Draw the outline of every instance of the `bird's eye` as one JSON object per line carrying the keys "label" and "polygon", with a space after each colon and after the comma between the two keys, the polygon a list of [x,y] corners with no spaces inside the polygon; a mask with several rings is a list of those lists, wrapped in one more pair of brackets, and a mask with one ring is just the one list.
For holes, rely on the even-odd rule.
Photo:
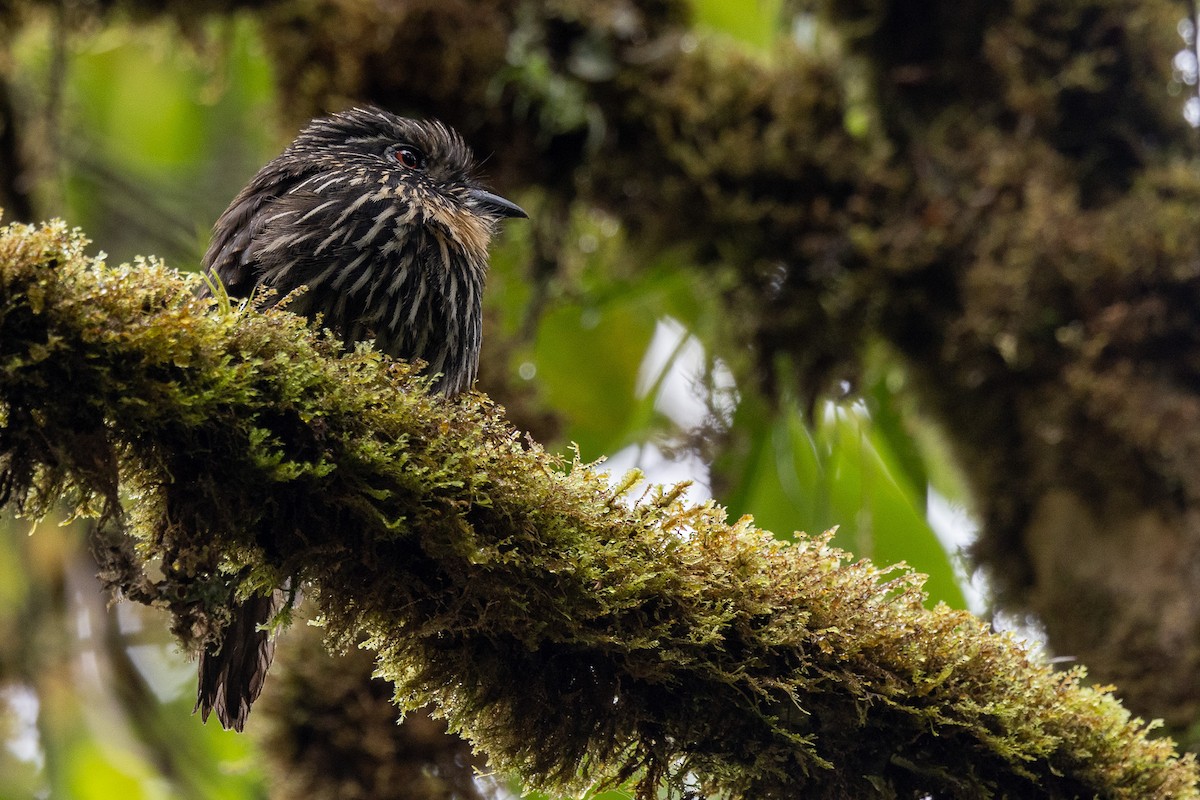
{"label": "bird's eye", "polygon": [[409,146],[400,146],[394,149],[393,155],[395,160],[407,168],[416,170],[425,168],[425,157],[420,151],[413,147]]}

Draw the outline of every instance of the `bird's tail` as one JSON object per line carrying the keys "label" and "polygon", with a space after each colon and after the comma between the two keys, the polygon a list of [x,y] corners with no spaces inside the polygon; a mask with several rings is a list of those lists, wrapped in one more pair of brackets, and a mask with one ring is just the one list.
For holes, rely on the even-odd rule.
{"label": "bird's tail", "polygon": [[213,710],[224,729],[243,730],[251,705],[260,695],[275,649],[275,640],[263,627],[282,610],[286,595],[282,590],[276,590],[267,596],[253,596],[235,608],[232,620],[226,628],[220,642],[211,645],[200,655],[197,700],[193,712],[199,710],[205,722]]}

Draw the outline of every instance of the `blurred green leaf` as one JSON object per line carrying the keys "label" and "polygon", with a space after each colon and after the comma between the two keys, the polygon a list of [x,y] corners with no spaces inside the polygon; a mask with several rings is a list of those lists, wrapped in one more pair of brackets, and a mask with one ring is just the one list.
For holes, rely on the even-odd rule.
{"label": "blurred green leaf", "polygon": [[909,376],[904,363],[879,342],[867,349],[863,394],[870,414],[874,431],[887,445],[894,458],[892,465],[897,474],[902,474],[911,486],[924,497],[928,493],[921,487],[930,486],[948,500],[960,504],[969,504],[970,493],[943,434],[920,410],[913,392],[909,391]]}
{"label": "blurred green leaf", "polygon": [[966,606],[952,563],[924,515],[925,485],[914,486],[886,436],[879,432],[861,404],[830,405],[817,424],[815,432],[809,430],[798,407],[792,405],[770,414],[757,399],[744,399],[735,416],[734,427],[745,444],[716,465],[732,488],[725,499],[732,515],[752,514],[759,524],[785,538],[797,531],[813,534],[838,526],[835,544],[885,565],[903,561],[929,577],[926,586],[931,602],[943,601],[960,609]]}
{"label": "blurred green leaf", "polygon": [[635,394],[638,370],[655,328],[655,317],[645,309],[628,304],[611,303],[604,305],[569,305],[556,308],[544,317],[535,352],[539,378],[548,404],[570,420],[569,437],[579,444],[584,459],[593,459],[606,453],[610,444],[623,435],[639,401]]}
{"label": "blurred green leaf", "polygon": [[139,43],[118,29],[110,29],[107,35],[93,40],[90,46],[75,54],[70,87],[76,109],[95,126],[93,130],[102,136],[124,138],[136,136],[138,147],[121,150],[149,167],[168,168],[193,163],[203,126],[205,112],[193,100],[200,88],[201,76],[184,68],[178,50],[158,51],[156,69],[146,69],[147,53]]}
{"label": "blurred green leaf", "polygon": [[831,422],[821,426],[822,433],[828,437],[829,491],[832,513],[848,521],[834,541],[858,555],[870,558],[880,564],[892,564],[903,561],[929,577],[925,585],[931,602],[943,601],[954,607],[966,608],[966,602],[949,558],[925,516],[926,486],[910,484],[900,460],[859,403],[845,408],[836,408]]}
{"label": "blurred green leaf", "polygon": [[171,796],[160,781],[152,780],[153,774],[144,764],[127,752],[112,746],[104,746],[98,740],[88,739],[79,742],[67,753],[68,761],[67,771],[69,796],[75,800],[111,800],[116,797],[125,800],[154,800]]}
{"label": "blurred green leaf", "polygon": [[[44,175],[45,214],[61,216],[85,228],[98,246],[120,262],[137,255],[151,253],[194,267],[207,242],[208,229],[224,207],[259,166],[282,148],[284,133],[264,124],[272,102],[271,68],[253,22],[247,16],[208,20],[187,39],[181,38],[177,29],[168,23],[129,24],[110,23],[68,40],[61,108],[53,110],[57,135],[43,144],[58,151],[44,155],[58,159],[56,175]],[[48,113],[40,96],[53,79],[53,36],[48,19],[23,30],[14,46],[14,80],[24,94],[37,98],[29,113]]]}
{"label": "blurred green leaf", "polygon": [[[664,253],[652,263],[633,263],[623,237],[610,220],[584,211],[574,215],[569,240],[578,244],[580,249],[567,252],[551,285],[552,297],[546,302],[528,358],[545,403],[567,421],[562,444],[577,442],[585,460],[612,454],[629,444],[646,442],[671,430],[671,424],[656,409],[656,388],[664,374],[642,374],[651,342],[661,321],[669,317],[711,336],[719,318],[718,280],[688,269],[678,254]],[[527,312],[527,307],[516,307],[517,300],[532,298],[527,279],[512,272],[513,265],[503,254],[494,264],[488,292],[508,319],[500,324],[511,330],[517,327],[513,317]],[[508,247],[529,246],[515,233]],[[639,394],[639,385],[651,387]]]}
{"label": "blurred green leaf", "polygon": [[[0,618],[11,609],[18,608],[23,602],[29,587],[30,576],[26,565],[22,563],[21,554],[24,548],[22,539],[28,538],[30,526],[29,521],[19,521],[4,517],[0,522]],[[0,621],[0,631],[4,627]]]}
{"label": "blurred green leaf", "polygon": [[697,25],[723,33],[760,50],[769,50],[782,29],[782,0],[754,0],[735,2],[728,0],[691,0]]}

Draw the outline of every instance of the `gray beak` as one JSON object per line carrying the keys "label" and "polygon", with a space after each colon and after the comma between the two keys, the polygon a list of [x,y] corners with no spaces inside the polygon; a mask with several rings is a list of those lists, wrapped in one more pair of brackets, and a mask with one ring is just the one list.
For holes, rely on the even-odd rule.
{"label": "gray beak", "polygon": [[469,194],[475,204],[477,209],[485,213],[498,217],[508,217],[527,218],[528,214],[518,206],[505,198],[482,189],[470,189]]}

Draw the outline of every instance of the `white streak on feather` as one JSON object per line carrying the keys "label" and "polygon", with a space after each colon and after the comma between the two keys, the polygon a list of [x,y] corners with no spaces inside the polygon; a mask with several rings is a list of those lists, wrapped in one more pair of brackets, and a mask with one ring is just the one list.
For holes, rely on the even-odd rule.
{"label": "white streak on feather", "polygon": [[316,277],[307,282],[311,286],[322,286],[341,266],[337,260],[331,260],[329,266]]}
{"label": "white streak on feather", "polygon": [[388,218],[395,214],[397,210],[397,206],[388,206],[375,217],[374,224],[364,235],[354,242],[354,246],[361,249],[372,242],[385,225]]}
{"label": "white streak on feather", "polygon": [[362,194],[342,212],[334,222],[332,227],[337,228],[341,226],[349,216],[363,206],[372,197],[367,194]]}
{"label": "white streak on feather", "polygon": [[314,251],[313,255],[318,255],[332,243],[342,232],[339,228],[335,228],[317,247]]}
{"label": "white streak on feather", "polygon": [[291,193],[295,193],[304,189],[310,184],[323,177],[323,173],[318,173],[307,178],[288,191]]}
{"label": "white streak on feather", "polygon": [[[354,295],[360,292],[371,278],[375,270],[368,268],[362,270],[362,273],[358,280],[347,290],[349,294]],[[357,265],[361,260],[362,256],[354,260],[353,265]],[[347,271],[352,267],[348,266]]]}
{"label": "white streak on feather", "polygon": [[298,212],[294,210],[286,210],[271,215],[263,219],[263,227],[268,226],[276,220],[286,217],[296,215]]}
{"label": "white streak on feather", "polygon": [[317,187],[314,191],[316,194],[320,194],[326,190],[330,186],[342,182],[346,177],[342,175],[335,175],[324,183]]}
{"label": "white streak on feather", "polygon": [[293,245],[298,244],[311,237],[312,233],[301,233],[297,232],[277,237],[266,247],[256,252],[256,257],[260,257],[276,250],[287,248],[291,248]]}
{"label": "white streak on feather", "polygon": [[410,328],[414,326],[416,317],[424,298],[426,284],[427,280],[416,280],[416,290],[413,297],[408,299],[409,306],[408,325]]}
{"label": "white streak on feather", "polygon": [[330,199],[317,206],[306,213],[296,221],[296,224],[302,223],[329,206],[334,204],[338,201],[335,199]]}
{"label": "white streak on feather", "polygon": [[385,243],[381,249],[381,254],[386,255],[398,252],[409,237],[408,227],[411,223],[415,215],[415,209],[409,208],[406,213],[397,218],[393,226],[391,238]]}
{"label": "white streak on feather", "polygon": [[408,261],[404,261],[398,268],[394,270],[387,289],[388,296],[394,298],[403,287],[407,278],[410,267]]}
{"label": "white streak on feather", "polygon": [[442,236],[436,236],[437,239],[442,262],[442,266],[446,274],[449,274],[452,268],[451,258],[447,244],[445,240]]}
{"label": "white streak on feather", "polygon": [[[393,313],[388,326],[390,330],[395,331],[399,330],[402,315],[404,311],[405,307],[403,303],[393,299]],[[407,267],[400,270],[392,282],[392,290],[388,293],[394,295],[396,290],[403,285],[404,279],[407,273]]]}
{"label": "white streak on feather", "polygon": [[[370,255],[370,251],[363,251],[354,260],[342,267],[340,273],[336,279],[332,282],[331,287],[338,291],[344,283],[351,277],[355,269]],[[365,275],[369,275],[371,271],[369,268],[362,271]],[[353,293],[353,289],[348,293]]]}

